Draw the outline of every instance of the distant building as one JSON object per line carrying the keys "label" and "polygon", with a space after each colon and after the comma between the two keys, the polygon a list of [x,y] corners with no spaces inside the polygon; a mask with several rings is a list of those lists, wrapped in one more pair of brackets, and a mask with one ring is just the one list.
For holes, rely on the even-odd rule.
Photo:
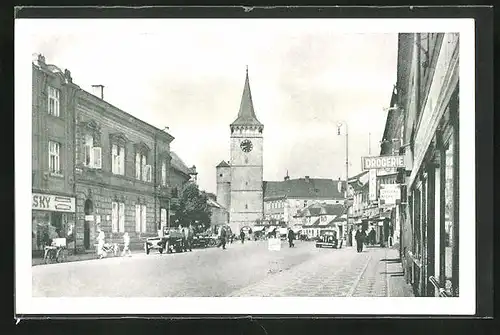
{"label": "distant building", "polygon": [[211,193],[207,193],[208,197],[208,204],[210,208],[211,212],[211,226],[217,226],[224,225],[229,223],[229,213],[226,208],[219,203],[218,203],[215,195]]}
{"label": "distant building", "polygon": [[264,181],[264,217],[267,221],[272,219],[285,222],[287,225],[292,226],[299,223],[295,217],[299,211],[316,202],[322,202],[328,204],[344,204],[345,200],[344,194],[345,188],[345,181],[317,178],[312,178],[305,176],[304,178],[292,179],[287,175],[283,181]]}
{"label": "distant building", "polygon": [[330,204],[323,202],[315,202],[305,208],[299,210],[295,217],[302,222],[302,233],[310,238],[319,237],[322,230],[335,230],[339,239],[342,239],[347,232],[347,207],[343,204]]}

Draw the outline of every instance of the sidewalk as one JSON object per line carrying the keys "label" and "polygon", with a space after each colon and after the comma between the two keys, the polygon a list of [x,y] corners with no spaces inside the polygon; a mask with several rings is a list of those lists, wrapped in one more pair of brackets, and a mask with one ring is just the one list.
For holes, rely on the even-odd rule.
{"label": "sidewalk", "polygon": [[390,248],[386,248],[386,255],[385,259],[386,267],[386,272],[385,274],[388,285],[388,297],[414,297],[413,291],[410,285],[406,283],[405,279],[402,265],[398,249]]}
{"label": "sidewalk", "polygon": [[[87,252],[82,252],[75,255],[68,255],[63,263],[82,261],[88,260],[97,259],[97,254],[93,251],[85,251]],[[33,257],[32,260],[32,266],[45,265],[45,263],[43,257]],[[132,255],[144,253],[144,250],[131,250]],[[116,256],[108,255],[107,258],[122,257],[120,256]],[[46,264],[50,264],[55,263],[53,260]]]}

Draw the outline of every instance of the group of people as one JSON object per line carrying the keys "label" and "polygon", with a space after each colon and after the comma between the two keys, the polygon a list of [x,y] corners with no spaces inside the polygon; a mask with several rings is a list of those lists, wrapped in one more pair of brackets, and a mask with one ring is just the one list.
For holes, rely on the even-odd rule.
{"label": "group of people", "polygon": [[[98,234],[96,239],[97,241],[97,254],[99,259],[101,259],[107,256],[107,251],[105,237],[105,233],[99,227],[98,229]],[[124,232],[123,237],[123,244],[124,246],[121,255],[122,256],[128,255],[129,257],[131,256],[130,243],[130,237],[128,233],[129,232]]]}

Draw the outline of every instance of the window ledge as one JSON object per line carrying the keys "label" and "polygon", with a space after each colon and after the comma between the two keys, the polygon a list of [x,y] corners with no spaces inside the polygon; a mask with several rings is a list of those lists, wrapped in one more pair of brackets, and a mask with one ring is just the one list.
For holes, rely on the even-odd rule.
{"label": "window ledge", "polygon": [[57,173],[51,172],[48,174],[52,177],[59,178],[64,178],[64,175],[60,173]]}

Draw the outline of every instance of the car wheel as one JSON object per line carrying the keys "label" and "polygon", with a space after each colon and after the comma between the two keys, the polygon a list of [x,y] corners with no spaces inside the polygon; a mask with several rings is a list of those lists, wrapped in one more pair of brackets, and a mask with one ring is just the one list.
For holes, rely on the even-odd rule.
{"label": "car wheel", "polygon": [[146,254],[148,255],[150,252],[150,250],[147,244],[146,242],[144,246]]}

